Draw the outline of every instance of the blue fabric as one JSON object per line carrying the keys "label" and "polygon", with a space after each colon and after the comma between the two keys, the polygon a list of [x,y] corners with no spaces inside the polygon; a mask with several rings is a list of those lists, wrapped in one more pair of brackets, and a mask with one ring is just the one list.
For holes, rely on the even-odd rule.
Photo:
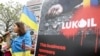
{"label": "blue fabric", "polygon": [[[12,51],[13,53],[16,52],[21,52],[26,51],[22,48],[22,44],[26,44],[24,45],[29,46],[31,47],[32,43],[31,38],[30,31],[27,31],[25,35],[21,36],[17,36],[16,38],[12,39],[11,44]],[[23,43],[23,41],[24,41],[24,42]]]}
{"label": "blue fabric", "polygon": [[34,14],[35,13],[33,13],[25,6],[24,5],[23,12],[23,13],[29,17],[30,19],[36,23],[37,22],[36,17]]}
{"label": "blue fabric", "polygon": [[92,6],[97,6],[98,4],[98,0],[91,0],[91,2],[90,2]]}

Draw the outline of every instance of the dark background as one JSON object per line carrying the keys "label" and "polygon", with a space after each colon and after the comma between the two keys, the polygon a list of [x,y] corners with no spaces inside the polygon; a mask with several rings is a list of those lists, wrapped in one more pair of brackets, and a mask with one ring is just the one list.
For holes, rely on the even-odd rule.
{"label": "dark background", "polygon": [[[81,46],[80,44],[81,40],[80,42],[81,38],[81,35],[76,36],[74,40],[71,38],[67,39],[67,38],[61,35],[39,35],[38,41],[37,44],[37,50],[36,48],[37,52],[36,50],[36,56],[39,56],[37,55],[41,52],[38,51],[40,47],[39,44],[41,41],[42,43],[55,44],[65,46],[66,46],[66,50],[64,51],[59,50],[55,50],[56,52],[55,56],[100,56],[100,44],[98,47],[97,52],[95,52],[95,42],[96,38],[94,37],[96,37],[94,33],[94,36],[93,34],[91,35],[87,35],[85,39],[83,41],[83,45]],[[54,56],[52,55],[46,55],[49,56]],[[51,50],[47,48],[45,48],[48,50]],[[99,39],[100,41],[100,38]]]}

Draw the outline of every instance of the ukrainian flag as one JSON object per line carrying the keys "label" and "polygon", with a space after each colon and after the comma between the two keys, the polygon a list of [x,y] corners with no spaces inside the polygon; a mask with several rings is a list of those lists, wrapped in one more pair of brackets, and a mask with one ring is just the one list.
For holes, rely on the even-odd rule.
{"label": "ukrainian flag", "polygon": [[25,5],[23,8],[23,11],[21,15],[20,21],[21,21],[27,25],[31,28],[37,31],[38,31],[39,26],[38,26],[36,17]]}
{"label": "ukrainian flag", "polygon": [[[31,42],[31,35],[30,35],[30,31],[27,31],[26,34],[24,36],[18,36],[17,37],[11,40],[11,52],[12,52],[12,56],[31,56],[31,51],[30,50],[25,50],[26,47],[25,46],[31,47],[33,45],[31,44],[32,42]],[[22,49],[22,45],[24,44],[25,45]],[[27,37],[27,36],[29,36]],[[24,49],[23,49],[24,48]]]}
{"label": "ukrainian flag", "polygon": [[12,56],[31,56],[31,55],[30,51],[26,51],[24,52],[20,52],[12,53]]}
{"label": "ukrainian flag", "polygon": [[13,54],[11,49],[10,47],[10,51],[12,55],[13,56],[31,56],[30,51],[18,52],[14,53]]}
{"label": "ukrainian flag", "polygon": [[98,0],[83,0],[83,7],[85,7],[96,6],[100,3],[99,2]]}

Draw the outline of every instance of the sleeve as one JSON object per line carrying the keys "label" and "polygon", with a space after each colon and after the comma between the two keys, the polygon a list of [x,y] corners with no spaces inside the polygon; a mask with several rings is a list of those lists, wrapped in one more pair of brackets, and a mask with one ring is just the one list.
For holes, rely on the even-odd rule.
{"label": "sleeve", "polygon": [[28,31],[25,36],[25,45],[28,46],[32,46],[32,41],[30,33],[30,31]]}

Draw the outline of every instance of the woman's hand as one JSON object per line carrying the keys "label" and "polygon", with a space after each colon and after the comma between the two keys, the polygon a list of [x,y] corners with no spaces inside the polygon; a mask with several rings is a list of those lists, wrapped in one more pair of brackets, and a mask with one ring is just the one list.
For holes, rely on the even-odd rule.
{"label": "woman's hand", "polygon": [[27,50],[31,50],[33,48],[31,47],[26,45],[22,45],[22,49]]}

